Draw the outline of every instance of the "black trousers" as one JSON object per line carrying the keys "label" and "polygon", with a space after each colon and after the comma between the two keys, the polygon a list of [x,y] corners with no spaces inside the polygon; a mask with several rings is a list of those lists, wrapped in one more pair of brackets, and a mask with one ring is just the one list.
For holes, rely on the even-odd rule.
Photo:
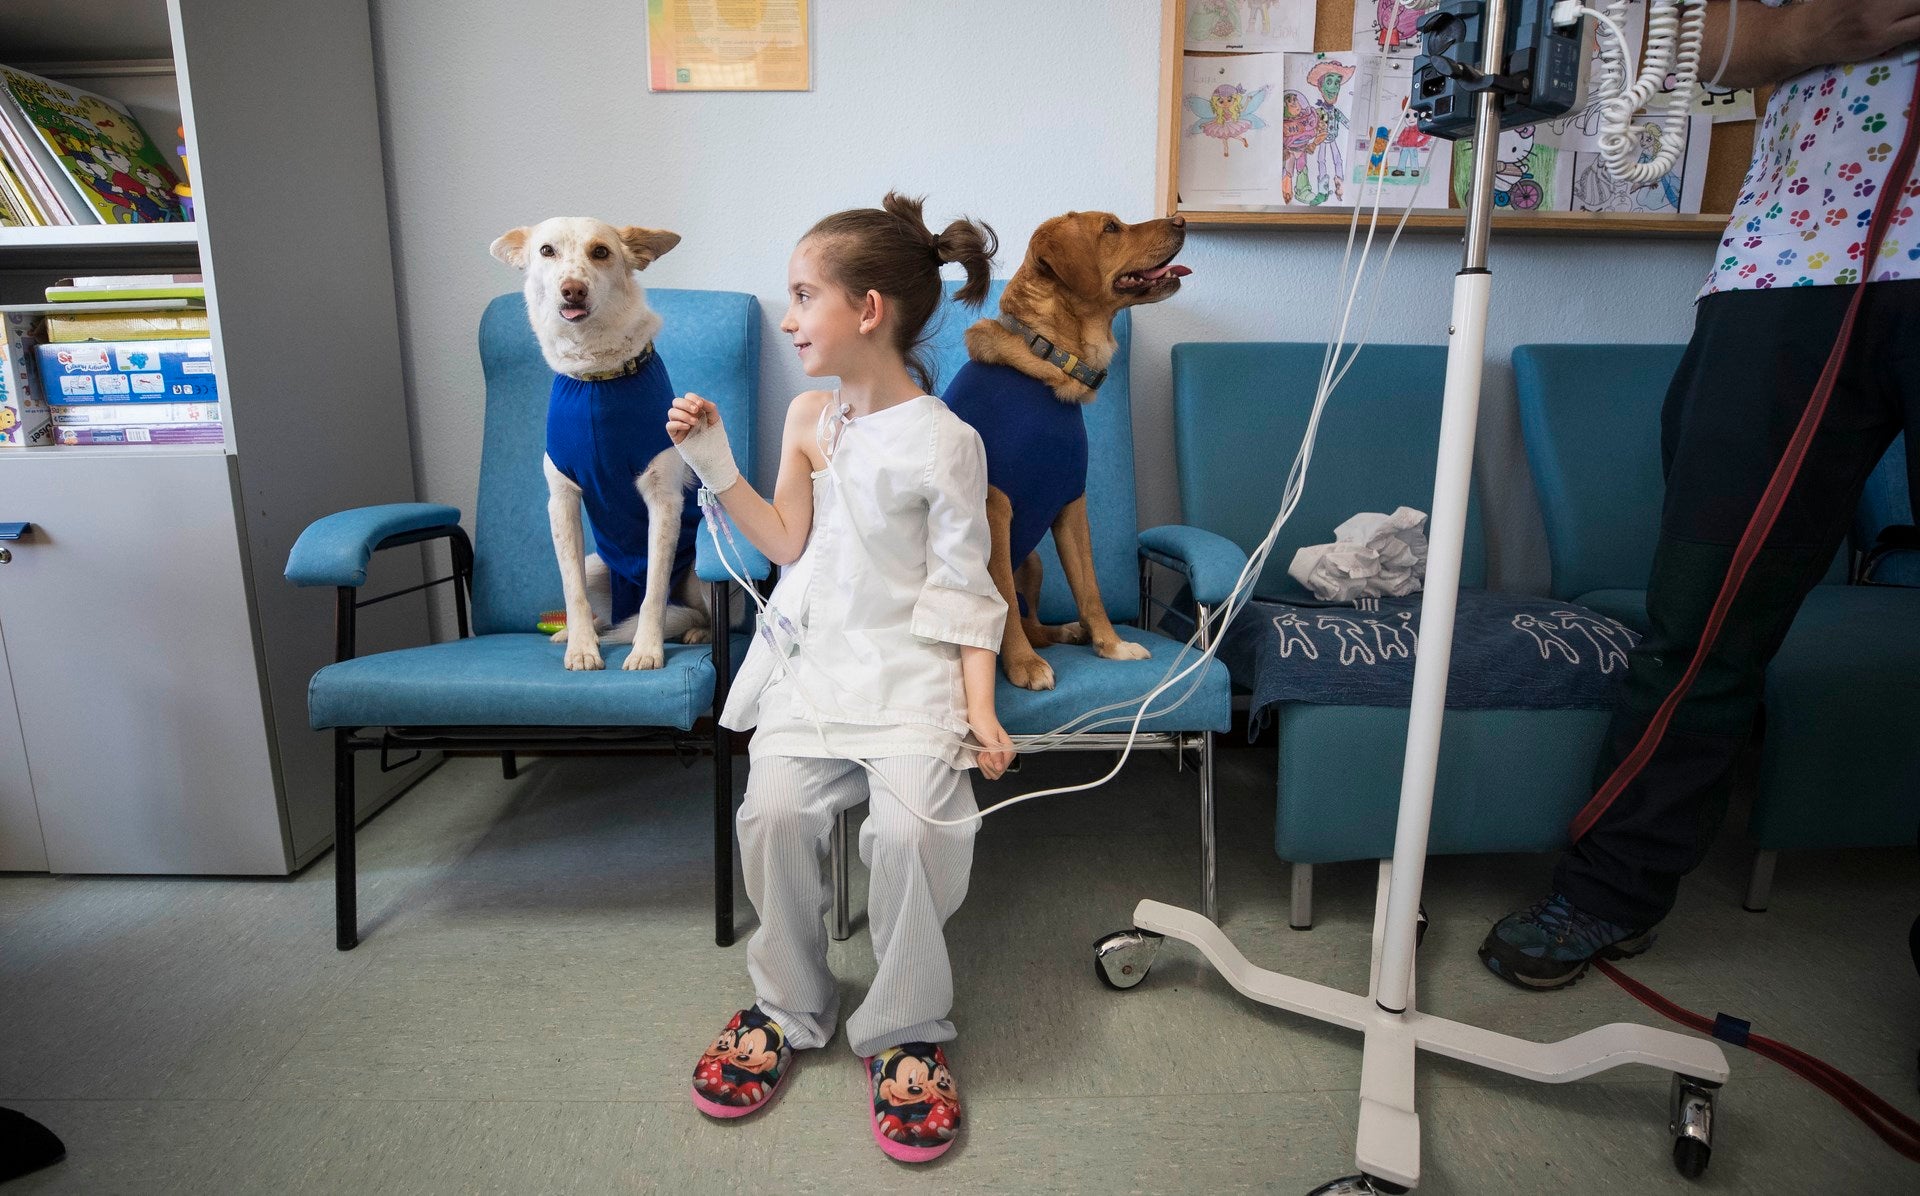
{"label": "black trousers", "polygon": [[[1675,902],[1680,879],[1700,863],[1726,812],[1734,763],[1753,730],[1761,703],[1763,676],[1809,590],[1825,576],[1844,540],[1866,479],[1903,427],[1912,450],[1920,439],[1920,279],[1870,284],[1826,415],[1774,529],[1751,568],[1710,655],[1649,763],[1587,835],[1567,851],[1556,868],[1554,886],[1583,911],[1636,930],[1658,924]],[[1826,286],[1717,293],[1697,304],[1695,331],[1665,400],[1662,434],[1666,491],[1660,536],[1648,588],[1649,633],[1634,652],[1596,772],[1596,788],[1612,774],[1688,666],[1741,536],[1806,406],[1833,344],[1854,288]],[[1909,452],[1910,494],[1920,495],[1920,453]]]}

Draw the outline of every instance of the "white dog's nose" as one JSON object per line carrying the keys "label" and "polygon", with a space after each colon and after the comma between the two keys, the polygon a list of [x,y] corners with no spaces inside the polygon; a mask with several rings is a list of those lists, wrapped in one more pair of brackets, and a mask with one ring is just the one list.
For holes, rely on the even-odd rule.
{"label": "white dog's nose", "polygon": [[570,305],[579,305],[584,304],[588,296],[588,287],[586,283],[579,280],[569,279],[563,281],[560,286],[560,293],[563,301]]}

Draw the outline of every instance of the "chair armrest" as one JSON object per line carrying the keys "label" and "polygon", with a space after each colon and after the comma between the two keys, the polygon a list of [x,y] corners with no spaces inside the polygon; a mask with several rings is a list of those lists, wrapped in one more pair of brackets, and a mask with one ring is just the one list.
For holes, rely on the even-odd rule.
{"label": "chair armrest", "polygon": [[1139,550],[1142,558],[1186,574],[1194,601],[1203,605],[1217,606],[1227,601],[1247,562],[1247,555],[1237,544],[1218,534],[1197,527],[1182,525],[1166,525],[1142,531],[1139,535]]}
{"label": "chair armrest", "polygon": [[453,506],[429,503],[397,503],[346,510],[316,520],[303,531],[290,551],[285,578],[298,586],[327,586],[356,588],[367,582],[366,567],[373,552],[398,536],[406,544],[458,531],[460,512]]}
{"label": "chair armrest", "polygon": [[771,562],[736,529],[716,521],[712,514],[704,512],[696,540],[695,572],[700,579],[707,582],[726,582],[732,580],[726,565],[731,564],[734,573],[749,580],[757,581],[766,579],[771,573]]}

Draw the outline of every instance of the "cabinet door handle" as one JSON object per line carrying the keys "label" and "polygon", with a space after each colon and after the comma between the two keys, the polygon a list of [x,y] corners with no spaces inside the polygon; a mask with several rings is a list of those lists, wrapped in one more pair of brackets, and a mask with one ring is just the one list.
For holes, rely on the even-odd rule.
{"label": "cabinet door handle", "polygon": [[[32,530],[31,522],[0,522],[0,541],[12,541],[21,539]],[[0,565],[9,564],[13,558],[9,548],[0,545]]]}

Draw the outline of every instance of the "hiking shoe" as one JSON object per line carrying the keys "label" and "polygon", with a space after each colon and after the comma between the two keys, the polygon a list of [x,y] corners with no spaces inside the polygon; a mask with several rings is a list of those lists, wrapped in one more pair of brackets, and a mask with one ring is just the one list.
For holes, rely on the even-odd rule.
{"label": "hiking shoe", "polygon": [[940,1156],[953,1145],[962,1124],[956,1084],[940,1044],[908,1043],[888,1048],[866,1060],[871,1102],[870,1125],[875,1141],[890,1158],[918,1164]]}
{"label": "hiking shoe", "polygon": [[740,1117],[764,1107],[774,1095],[793,1057],[780,1026],[756,1006],[737,1012],[699,1059],[693,1075],[691,1096],[695,1106],[707,1115],[723,1119]]}
{"label": "hiking shoe", "polygon": [[1577,982],[1595,958],[1613,960],[1637,956],[1653,945],[1653,931],[1624,928],[1577,910],[1563,895],[1557,893],[1497,922],[1478,950],[1479,957],[1490,971],[1516,985],[1530,989],[1551,990]]}

